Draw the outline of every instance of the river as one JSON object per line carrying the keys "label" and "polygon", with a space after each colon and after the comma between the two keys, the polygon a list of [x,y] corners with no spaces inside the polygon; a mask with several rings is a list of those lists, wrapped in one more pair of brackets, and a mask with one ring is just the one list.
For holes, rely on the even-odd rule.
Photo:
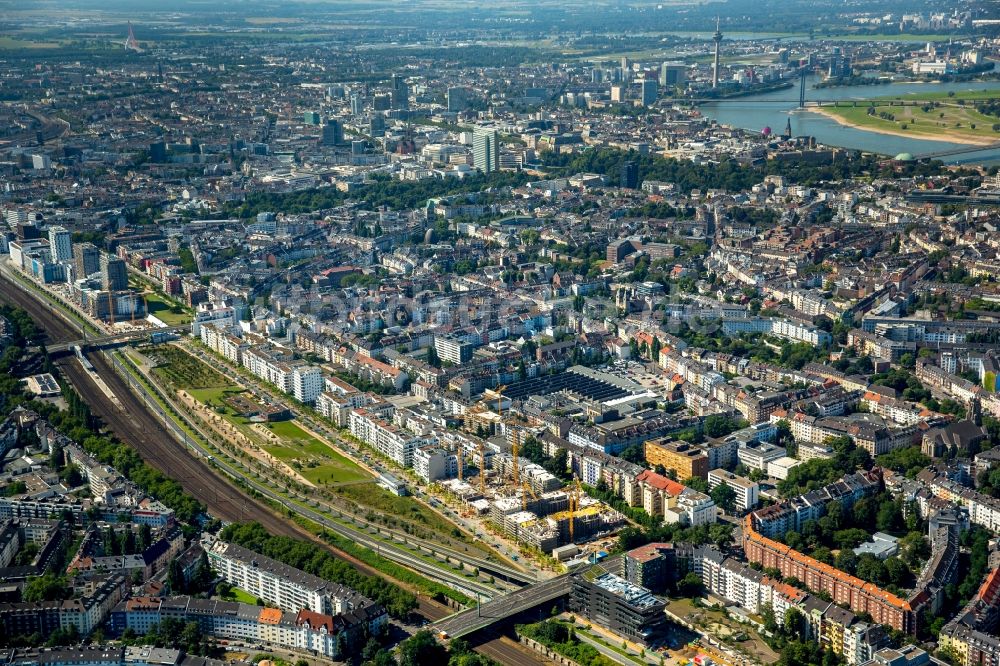
{"label": "river", "polygon": [[[906,152],[916,155],[967,146],[956,143],[894,136],[845,126],[816,113],[798,109],[799,86],[791,88],[738,98],[725,102],[704,104],[701,109],[704,114],[724,124],[751,130],[760,130],[769,125],[775,134],[781,134],[790,118],[793,136],[814,136],[819,143],[890,155]],[[816,89],[812,86],[818,81],[818,77],[810,76],[807,80],[806,100],[814,99],[850,101],[902,95],[910,93],[937,93],[953,91],[988,90],[1000,96],[1000,81],[936,83],[906,83],[866,86],[851,86]],[[1000,150],[994,149],[946,157],[944,161],[952,164],[965,163],[987,164],[1000,162]]]}

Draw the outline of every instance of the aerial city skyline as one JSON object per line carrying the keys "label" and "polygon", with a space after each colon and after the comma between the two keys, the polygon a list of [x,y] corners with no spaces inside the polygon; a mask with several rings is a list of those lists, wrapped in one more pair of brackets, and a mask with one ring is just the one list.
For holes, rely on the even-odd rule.
{"label": "aerial city skyline", "polygon": [[0,643],[8,662],[28,666],[320,666],[660,665],[979,666],[1000,662],[1000,12],[966,0],[723,2],[700,5],[618,0],[599,5],[529,0],[489,4],[380,1],[257,2],[0,0],[0,547]]}

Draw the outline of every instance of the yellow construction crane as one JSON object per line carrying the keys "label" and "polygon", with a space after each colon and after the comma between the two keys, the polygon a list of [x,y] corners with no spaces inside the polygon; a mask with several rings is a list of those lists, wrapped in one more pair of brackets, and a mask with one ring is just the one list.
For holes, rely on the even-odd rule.
{"label": "yellow construction crane", "polygon": [[520,443],[520,431],[516,426],[513,427],[512,452],[512,484],[514,488],[517,488],[520,482],[519,471],[519,464],[518,459]]}
{"label": "yellow construction crane", "polygon": [[485,496],[486,486],[485,448],[486,449],[484,442],[479,442],[479,464],[480,488],[481,494]]}
{"label": "yellow construction crane", "polygon": [[463,461],[463,449],[461,443],[458,443],[457,448],[457,477],[459,481],[463,481],[463,470],[464,466]]}
{"label": "yellow construction crane", "polygon": [[508,388],[507,385],[502,385],[493,391],[497,394],[497,399],[498,415],[502,418],[503,414],[502,412],[502,408],[503,392]]}
{"label": "yellow construction crane", "polygon": [[569,498],[569,537],[571,544],[574,540],[574,520],[575,512],[579,510],[579,503],[582,490],[579,479],[574,474],[573,479],[575,487],[570,489]]}
{"label": "yellow construction crane", "polygon": [[529,493],[536,502],[539,499],[538,496],[533,489],[530,484],[526,482],[522,482],[521,486],[522,490],[522,511],[527,511],[527,498]]}

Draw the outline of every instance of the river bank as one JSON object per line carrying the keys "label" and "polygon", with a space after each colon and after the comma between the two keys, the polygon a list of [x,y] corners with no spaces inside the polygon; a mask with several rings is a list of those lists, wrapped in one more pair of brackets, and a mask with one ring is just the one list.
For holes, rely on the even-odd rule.
{"label": "river bank", "polygon": [[[969,119],[941,119],[938,114],[949,110],[946,106],[951,102],[1000,96],[1000,81],[986,81],[974,83],[900,83],[889,86],[840,87],[817,90],[812,87],[822,79],[811,74],[807,79],[807,102],[821,100],[831,103],[839,102],[847,123],[826,113],[804,112],[798,108],[799,91],[793,88],[720,102],[703,104],[698,107],[704,115],[722,124],[758,132],[767,127],[780,129],[790,122],[793,136],[809,136],[826,145],[866,151],[891,156],[906,152],[916,155],[978,146],[981,139],[993,142],[1000,140],[1000,133],[992,133],[991,126],[1000,119],[980,120],[976,117],[977,130],[973,132],[953,132],[964,136],[951,138],[947,133],[955,129],[955,121],[967,126]],[[865,127],[856,127],[853,121],[872,120],[866,117],[851,117],[848,106],[858,103],[857,113],[864,115],[868,107],[867,100],[877,96],[891,96],[897,105],[902,100],[940,100],[940,105],[924,115],[921,107],[916,107],[918,119],[916,127],[933,128],[933,132],[917,132],[912,125],[901,131],[898,123],[887,121],[871,124],[877,129],[887,131],[872,131]],[[943,158],[946,163],[992,163],[1000,161],[1000,150],[987,149],[974,154]],[[886,104],[878,109],[894,114],[899,121],[906,112],[901,106],[890,107]],[[819,111],[809,106],[804,111]]]}
{"label": "river bank", "polygon": [[878,127],[862,123],[854,122],[832,110],[837,107],[807,107],[806,111],[820,115],[844,127],[848,127],[856,130],[889,136],[903,137],[913,139],[929,139],[967,145],[987,146],[1000,141],[1000,132],[995,139],[984,136],[973,136],[947,129],[923,128],[917,127],[912,130],[893,129],[885,127]]}

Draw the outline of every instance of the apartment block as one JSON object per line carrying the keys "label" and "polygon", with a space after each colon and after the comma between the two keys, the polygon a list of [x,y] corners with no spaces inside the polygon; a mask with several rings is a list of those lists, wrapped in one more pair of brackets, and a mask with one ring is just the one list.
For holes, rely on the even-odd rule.
{"label": "apartment block", "polygon": [[735,491],[735,501],[737,511],[743,513],[755,509],[759,501],[759,484],[748,479],[734,474],[723,469],[714,469],[708,473],[707,481],[711,490],[724,483]]}
{"label": "apartment block", "polygon": [[661,636],[666,624],[665,602],[646,589],[630,582],[615,574],[605,572],[599,567],[595,567],[573,577],[570,598],[570,607],[572,611],[624,638],[645,644]]}
{"label": "apartment block", "polygon": [[708,457],[697,447],[686,442],[678,441],[654,441],[645,442],[645,453],[646,461],[652,466],[661,465],[665,468],[676,472],[679,479],[685,479],[693,477],[706,478],[709,470],[708,465]]}
{"label": "apartment block", "polygon": [[405,467],[411,467],[413,463],[413,454],[417,447],[428,442],[425,438],[412,435],[401,428],[384,420],[365,408],[358,408],[350,410],[349,419],[349,427],[352,434],[366,444],[388,458]]}
{"label": "apartment block", "polygon": [[321,393],[324,385],[322,372],[318,366],[296,366],[292,373],[292,393],[297,401],[307,404],[313,404]]}
{"label": "apartment block", "polygon": [[383,610],[370,599],[347,587],[333,583],[232,543],[217,540],[209,544],[206,550],[212,568],[229,583],[283,610],[293,612],[306,609],[314,613],[329,615],[340,615],[361,609]]}

